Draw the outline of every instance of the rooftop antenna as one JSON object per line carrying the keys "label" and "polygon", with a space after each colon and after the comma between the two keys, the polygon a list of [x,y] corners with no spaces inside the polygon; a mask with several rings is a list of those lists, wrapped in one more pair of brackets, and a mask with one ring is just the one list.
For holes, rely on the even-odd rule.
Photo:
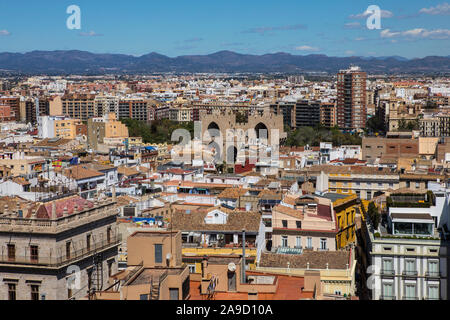
{"label": "rooftop antenna", "polygon": [[243,252],[242,263],[242,283],[246,284],[246,276],[245,267],[246,263],[245,254],[245,229],[246,228],[242,229],[242,248]]}

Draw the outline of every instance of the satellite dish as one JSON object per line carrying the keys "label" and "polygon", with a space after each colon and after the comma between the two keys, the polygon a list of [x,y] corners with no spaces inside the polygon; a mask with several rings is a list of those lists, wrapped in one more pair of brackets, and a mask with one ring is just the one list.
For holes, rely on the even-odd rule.
{"label": "satellite dish", "polygon": [[234,272],[236,270],[236,266],[235,263],[231,262],[228,264],[228,270],[232,272]]}

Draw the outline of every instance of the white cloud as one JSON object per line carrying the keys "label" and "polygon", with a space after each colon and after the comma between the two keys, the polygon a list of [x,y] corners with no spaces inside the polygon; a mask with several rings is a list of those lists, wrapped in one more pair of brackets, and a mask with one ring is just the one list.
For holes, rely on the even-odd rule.
{"label": "white cloud", "polygon": [[12,34],[7,30],[0,30],[0,36],[8,36]]}
{"label": "white cloud", "polygon": [[353,40],[358,41],[363,41],[367,39],[363,37],[362,37],[358,37]]}
{"label": "white cloud", "polygon": [[352,23],[348,23],[344,24],[344,28],[347,29],[358,29],[362,28],[362,25],[358,22],[350,22]]}
{"label": "white cloud", "polygon": [[450,39],[450,29],[441,29],[429,30],[421,28],[416,28],[414,29],[398,32],[391,32],[390,29],[385,29],[380,32],[380,36],[383,38],[389,38],[400,37],[411,38],[418,39],[416,38],[427,39]]}
{"label": "white cloud", "polygon": [[317,47],[314,47],[306,45],[301,45],[303,46],[299,46],[295,47],[295,50],[300,51],[318,51],[321,50]]}
{"label": "white cloud", "polygon": [[345,51],[345,54],[348,55],[354,55],[355,53],[355,51],[349,50]]}
{"label": "white cloud", "polygon": [[[354,19],[363,19],[373,14],[373,12],[371,11],[366,10],[365,12],[358,14],[354,15],[350,15],[349,18]],[[381,18],[390,18],[394,16],[394,15],[391,11],[385,10],[381,10]]]}
{"label": "white cloud", "polygon": [[450,15],[450,4],[448,3],[442,3],[444,4],[440,4],[435,7],[426,8],[422,8],[419,12],[420,13],[434,15]]}
{"label": "white cloud", "polygon": [[103,34],[99,34],[93,31],[89,31],[91,32],[80,32],[79,35],[82,36],[88,37],[103,36]]}

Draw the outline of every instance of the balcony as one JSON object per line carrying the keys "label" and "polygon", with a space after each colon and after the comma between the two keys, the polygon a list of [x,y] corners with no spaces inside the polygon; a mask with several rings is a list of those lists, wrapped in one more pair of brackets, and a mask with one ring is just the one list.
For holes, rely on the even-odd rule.
{"label": "balcony", "polygon": [[437,271],[428,271],[426,272],[425,273],[425,277],[432,278],[440,278],[440,273]]}
{"label": "balcony", "polygon": [[381,295],[380,298],[380,300],[396,300],[396,297],[392,295]]}
{"label": "balcony", "polygon": [[381,271],[381,275],[390,276],[394,276],[395,274],[395,270],[387,269],[382,269]]}
{"label": "balcony", "polygon": [[279,254],[301,254],[303,253],[303,249],[301,247],[299,248],[280,247],[279,247],[277,248],[276,249],[276,253]]}
{"label": "balcony", "polygon": [[411,297],[407,297],[405,296],[401,299],[404,300],[418,300],[418,297],[415,296]]}
{"label": "balcony", "polygon": [[405,276],[417,276],[418,274],[419,273],[415,270],[407,270],[409,271],[404,271],[401,273]]}
{"label": "balcony", "polygon": [[0,264],[5,265],[15,265],[41,267],[46,267],[57,268],[72,263],[76,261],[90,256],[94,254],[119,245],[121,242],[121,234],[118,235],[107,240],[105,240],[93,243],[89,246],[69,253],[68,255],[52,256],[16,256],[12,258],[5,254],[0,255]]}

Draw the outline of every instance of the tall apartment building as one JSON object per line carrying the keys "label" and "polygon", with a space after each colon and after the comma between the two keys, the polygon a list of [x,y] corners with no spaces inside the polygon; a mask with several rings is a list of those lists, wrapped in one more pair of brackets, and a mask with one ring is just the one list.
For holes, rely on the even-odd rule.
{"label": "tall apartment building", "polygon": [[0,121],[2,122],[9,121],[13,121],[15,120],[15,116],[14,113],[11,112],[11,107],[7,105],[4,105],[0,104]]}
{"label": "tall apartment building", "polygon": [[147,112],[148,101],[142,98],[132,98],[128,99],[120,99],[118,107],[118,119],[124,119],[129,118],[144,121],[148,121],[148,110]]}
{"label": "tall apartment building", "polygon": [[[44,97],[36,98],[32,97],[34,98],[29,98],[25,100],[25,119],[26,123],[30,123],[35,124],[37,123],[37,119],[40,115],[41,116],[49,115],[50,107],[50,100]],[[35,110],[38,108],[40,110]]]}
{"label": "tall apartment building", "polygon": [[328,102],[324,102],[321,104],[320,113],[320,121],[321,125],[322,125],[329,128],[334,127],[337,123],[337,119],[336,104],[334,103]]}
{"label": "tall apartment building", "polygon": [[362,72],[360,68],[356,66],[351,66],[349,69],[340,71],[337,75],[337,123],[340,128],[349,131],[361,129],[365,128],[367,115],[366,96],[366,80],[367,76],[365,72]]}
{"label": "tall apartment building", "polygon": [[296,102],[295,109],[295,124],[297,128],[306,126],[315,127],[320,124],[320,115],[321,103],[318,101],[301,100]]}
{"label": "tall apartment building", "polygon": [[83,199],[77,195],[71,195],[58,199],[40,203],[12,201],[6,202],[4,197],[1,202],[0,225],[0,300],[57,300],[78,299],[86,297],[90,290],[100,290],[108,286],[107,278],[117,271],[117,258],[120,236],[116,229],[116,215],[115,196],[112,201],[93,202]]}
{"label": "tall apartment building", "polygon": [[271,112],[272,112],[277,115],[282,113],[284,126],[289,126],[287,127],[294,128],[295,126],[295,116],[294,118],[295,103],[293,102],[278,102],[275,104],[270,105]]}
{"label": "tall apartment building", "polygon": [[20,97],[16,96],[1,96],[0,99],[0,105],[4,105],[12,107],[11,108],[11,112],[14,117],[15,121],[19,121],[21,120],[20,107]]}
{"label": "tall apartment building", "polygon": [[119,117],[119,98],[115,96],[96,95],[95,99],[94,99],[98,116],[102,116],[112,112],[115,113],[117,118]]}
{"label": "tall apartment building", "polygon": [[62,114],[68,116],[72,118],[79,119],[83,121],[86,121],[91,118],[98,116],[98,112],[96,108],[95,99],[95,95],[91,94],[68,94],[61,97],[62,105]]}

